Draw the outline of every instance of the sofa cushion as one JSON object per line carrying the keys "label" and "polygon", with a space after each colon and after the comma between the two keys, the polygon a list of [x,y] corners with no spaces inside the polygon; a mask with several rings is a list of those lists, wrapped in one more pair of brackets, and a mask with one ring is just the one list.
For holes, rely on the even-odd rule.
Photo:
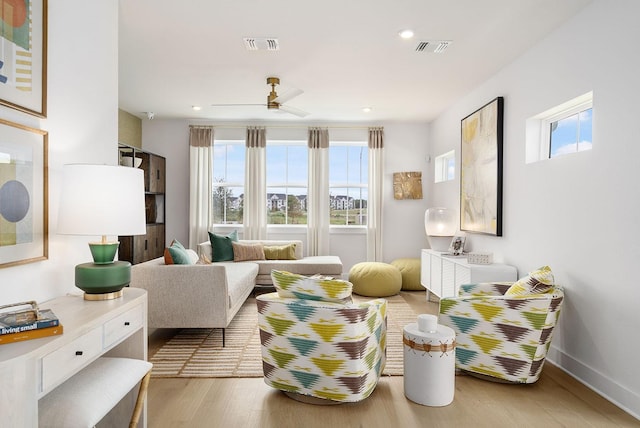
{"label": "sofa cushion", "polygon": [[252,243],[236,242],[232,241],[233,254],[235,262],[241,261],[264,260],[265,258],[265,253],[263,247],[261,243]]}
{"label": "sofa cushion", "polygon": [[516,281],[505,293],[505,296],[522,297],[528,297],[532,295],[549,293],[554,291],[554,277],[550,267],[548,266],[544,266],[529,273],[529,275]]}
{"label": "sofa cushion", "polygon": [[291,298],[320,301],[333,302],[350,302],[352,288],[352,284],[347,281],[321,276],[312,276],[310,277],[284,271],[273,270],[271,274],[274,285],[279,296],[285,298]]}
{"label": "sofa cushion", "polygon": [[164,252],[164,256],[165,264],[192,264],[196,263],[193,261],[191,256],[182,244],[178,241],[174,239],[170,245],[170,246],[165,248]]}
{"label": "sofa cushion", "polygon": [[295,252],[296,248],[296,243],[291,243],[286,245],[264,245],[264,251],[265,259],[270,260],[296,260]]}
{"label": "sofa cushion", "polygon": [[232,242],[234,241],[238,242],[237,231],[236,229],[227,235],[221,235],[209,232],[209,236],[212,249],[212,261],[216,262],[223,261],[234,261],[234,256]]}

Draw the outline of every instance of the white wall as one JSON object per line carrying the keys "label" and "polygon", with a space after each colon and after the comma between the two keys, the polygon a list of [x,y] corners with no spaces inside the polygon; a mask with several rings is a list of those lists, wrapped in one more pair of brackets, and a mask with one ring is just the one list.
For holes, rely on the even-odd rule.
{"label": "white wall", "polygon": [[0,304],[31,300],[43,301],[68,292],[81,292],[74,285],[74,265],[92,260],[87,244],[93,237],[73,237],[57,235],[56,230],[61,166],[67,163],[86,163],[115,164],[117,160],[118,74],[117,46],[118,40],[118,2],[88,2],[81,0],[58,0],[49,2],[48,53],[48,118],[41,119],[0,106],[0,117],[20,124],[47,130],[49,135],[49,260],[0,269]]}
{"label": "white wall", "polygon": [[[383,259],[388,262],[401,257],[419,257],[420,249],[427,245],[424,233],[423,216],[426,206],[426,198],[421,200],[393,200],[392,172],[420,171],[426,176],[429,165],[426,160],[428,151],[428,124],[391,122],[383,123],[385,134],[384,214]],[[186,120],[163,120],[143,121],[143,149],[167,157],[167,242],[177,238],[180,242],[188,242],[189,168],[188,126],[190,122]],[[354,263],[366,260],[366,236],[363,229],[356,231],[332,230],[330,241],[331,253],[341,257],[346,273]],[[330,135],[332,139],[348,140],[354,138],[367,139],[366,125],[341,123],[332,130],[329,124],[321,124],[330,127]],[[265,124],[270,139],[284,137],[306,139],[306,124],[294,124],[300,128],[277,128],[293,124],[276,123],[270,130],[269,124]],[[271,230],[268,236],[272,239],[299,239],[306,243],[306,230],[302,228],[278,228],[277,232]],[[244,138],[245,132],[242,127],[249,124],[236,124],[234,129],[217,128],[216,136]],[[423,180],[423,194],[429,194],[429,180]]]}
{"label": "white wall", "polygon": [[[498,95],[505,97],[504,146],[504,237],[467,235],[471,248],[492,250],[496,258],[517,266],[521,275],[544,264],[552,266],[558,282],[566,288],[566,298],[552,344],[551,359],[573,375],[634,414],[640,416],[640,373],[633,357],[640,352],[640,344],[636,339],[640,316],[637,307],[640,300],[640,288],[635,285],[635,264],[640,258],[638,211],[640,207],[640,146],[637,141],[637,124],[640,66],[637,45],[640,35],[637,18],[640,14],[640,3],[633,0],[597,1],[473,92],[459,101],[432,123],[430,139],[433,143],[433,156],[455,148],[459,167],[460,120]],[[525,164],[525,120],[590,90],[594,92],[593,123],[593,150],[532,164]],[[429,202],[459,209],[459,185],[459,180],[435,187]]]}

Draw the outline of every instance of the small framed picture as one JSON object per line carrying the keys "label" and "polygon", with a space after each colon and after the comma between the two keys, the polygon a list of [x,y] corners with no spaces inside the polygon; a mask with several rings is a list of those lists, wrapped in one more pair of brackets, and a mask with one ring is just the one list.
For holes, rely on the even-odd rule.
{"label": "small framed picture", "polygon": [[448,251],[450,254],[458,256],[463,254],[464,250],[465,238],[466,240],[465,236],[455,235],[452,240],[449,248]]}

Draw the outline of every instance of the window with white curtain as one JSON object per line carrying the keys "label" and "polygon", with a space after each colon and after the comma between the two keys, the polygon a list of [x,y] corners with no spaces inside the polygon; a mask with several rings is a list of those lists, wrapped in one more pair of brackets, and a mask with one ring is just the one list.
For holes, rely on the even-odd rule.
{"label": "window with white curtain", "polygon": [[368,149],[366,140],[361,142],[330,142],[329,153],[329,177],[330,199],[330,225],[353,226],[367,225],[368,176]]}
{"label": "window with white curtain", "polygon": [[213,224],[243,224],[243,206],[245,171],[245,140],[214,140],[213,167]]}
{"label": "window with white curtain", "polygon": [[308,168],[308,150],[306,141],[295,141],[291,140],[281,141],[267,140],[266,153],[266,167],[267,207],[267,224],[307,225]]}

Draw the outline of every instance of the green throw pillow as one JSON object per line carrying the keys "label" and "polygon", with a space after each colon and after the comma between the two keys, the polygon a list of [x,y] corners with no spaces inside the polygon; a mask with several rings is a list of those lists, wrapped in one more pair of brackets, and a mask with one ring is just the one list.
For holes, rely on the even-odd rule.
{"label": "green throw pillow", "polygon": [[232,242],[238,242],[237,231],[236,229],[227,235],[220,235],[210,232],[209,231],[209,236],[212,248],[212,262],[229,261],[234,261],[234,255]]}
{"label": "green throw pillow", "polygon": [[541,294],[552,293],[554,289],[554,277],[551,268],[548,266],[544,266],[529,273],[529,275],[517,281],[505,292],[505,296],[514,297],[524,297]]}
{"label": "green throw pillow", "polygon": [[165,264],[192,264],[191,259],[184,246],[178,241],[174,239],[169,247],[165,248],[164,254]]}
{"label": "green throw pillow", "polygon": [[296,244],[291,242],[290,244],[277,246],[264,246],[265,259],[270,260],[296,260],[295,254]]}

